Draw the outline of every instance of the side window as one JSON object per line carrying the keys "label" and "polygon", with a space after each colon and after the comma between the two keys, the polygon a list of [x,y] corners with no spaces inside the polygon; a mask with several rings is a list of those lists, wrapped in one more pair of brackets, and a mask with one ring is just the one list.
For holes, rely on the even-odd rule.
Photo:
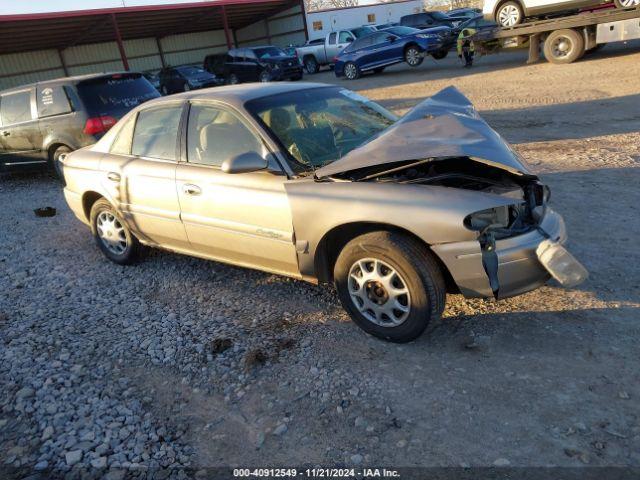
{"label": "side window", "polygon": [[131,149],[132,137],[136,123],[136,115],[133,115],[122,127],[118,133],[116,138],[112,144],[110,149],[110,153],[120,155],[131,155]]}
{"label": "side window", "polygon": [[250,49],[245,49],[245,55],[246,59],[251,60],[256,60],[257,58],[257,57],[254,51]]}
{"label": "side window", "polygon": [[40,118],[68,113],[72,111],[69,100],[62,86],[50,87],[44,86],[38,88],[36,93],[38,114]]}
{"label": "side window", "polygon": [[253,151],[262,153],[262,141],[242,123],[237,116],[227,111],[214,106],[192,105],[189,116],[187,135],[187,147],[188,161],[192,163],[216,166],[221,166],[224,161],[234,156]]}
{"label": "side window", "polygon": [[17,92],[19,93],[8,94],[0,97],[0,118],[2,122],[2,125],[7,126],[14,124],[31,120],[30,91]]}
{"label": "side window", "polygon": [[135,127],[131,151],[132,155],[168,160],[176,160],[176,149],[180,120],[183,108],[182,105],[172,105],[170,106],[151,108],[139,111]]}
{"label": "side window", "polygon": [[335,44],[336,42],[336,35],[338,35],[334,32],[332,32],[329,36],[328,43],[331,44]]}
{"label": "side window", "polygon": [[349,32],[341,31],[339,35],[339,42],[337,43],[348,43],[353,41],[353,37]]}

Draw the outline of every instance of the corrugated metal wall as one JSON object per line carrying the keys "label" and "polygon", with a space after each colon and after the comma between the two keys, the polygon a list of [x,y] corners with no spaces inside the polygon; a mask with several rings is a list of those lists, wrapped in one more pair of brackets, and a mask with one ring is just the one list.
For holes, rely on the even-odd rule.
{"label": "corrugated metal wall", "polygon": [[281,47],[300,44],[306,42],[305,32],[304,19],[300,4],[291,8],[241,29],[236,30],[236,37],[239,46],[246,46],[270,44],[276,45]]}
{"label": "corrugated metal wall", "polygon": [[[0,56],[0,90],[37,81],[65,76],[63,61],[70,75],[122,70],[123,68],[116,42],[73,46],[62,51],[46,50]],[[150,38],[123,41],[131,70],[145,71],[162,68],[160,49],[162,49],[166,65],[177,65],[193,63],[201,63],[206,55],[227,50],[224,30],[213,30],[179,35],[170,35],[158,40]],[[269,43],[280,46],[303,43],[305,39],[303,15],[300,6],[296,6],[234,32],[239,46],[246,46]]]}

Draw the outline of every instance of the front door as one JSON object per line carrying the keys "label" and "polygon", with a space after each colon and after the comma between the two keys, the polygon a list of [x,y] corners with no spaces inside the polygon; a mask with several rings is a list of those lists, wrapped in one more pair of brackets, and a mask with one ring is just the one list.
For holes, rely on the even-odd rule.
{"label": "front door", "polygon": [[24,165],[42,163],[47,162],[41,151],[42,143],[42,138],[37,117],[32,105],[33,88],[17,91],[0,96],[0,163],[8,167],[16,165]]}
{"label": "front door", "polygon": [[181,222],[175,179],[178,155],[178,134],[184,103],[180,102],[174,104],[151,107],[140,111],[136,117],[131,117],[118,134],[110,153],[104,156],[101,162],[102,183],[114,203],[121,212],[130,227],[142,240],[168,248],[182,251],[189,250],[189,245],[184,228]]}
{"label": "front door", "polygon": [[264,144],[255,131],[241,120],[237,114],[219,106],[195,102],[190,108],[187,136],[187,163],[178,164],[176,182],[181,210],[181,216],[193,252],[202,256],[231,263],[299,277],[290,207],[284,187],[286,176],[265,171],[233,174],[224,173],[220,168],[224,160],[240,154],[254,151],[266,157],[268,153]]}

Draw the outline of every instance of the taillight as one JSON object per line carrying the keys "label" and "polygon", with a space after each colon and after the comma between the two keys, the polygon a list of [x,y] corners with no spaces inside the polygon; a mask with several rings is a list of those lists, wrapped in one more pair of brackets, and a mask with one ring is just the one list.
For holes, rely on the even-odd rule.
{"label": "taillight", "polygon": [[109,116],[100,116],[98,117],[92,117],[87,119],[84,130],[84,133],[90,135],[94,135],[108,131],[112,127],[117,123],[117,119],[113,117]]}

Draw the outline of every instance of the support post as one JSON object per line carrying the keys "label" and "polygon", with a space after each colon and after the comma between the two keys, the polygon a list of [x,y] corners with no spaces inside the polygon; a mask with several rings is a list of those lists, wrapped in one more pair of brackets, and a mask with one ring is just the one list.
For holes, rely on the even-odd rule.
{"label": "support post", "polygon": [[305,40],[309,42],[309,35],[307,23],[307,19],[304,0],[299,0],[299,3],[301,10],[303,22],[305,36]]}
{"label": "support post", "polygon": [[268,18],[265,18],[264,20],[265,26],[265,30],[268,44],[271,44],[271,37],[270,33],[269,22]]}
{"label": "support post", "polygon": [[115,14],[113,12],[111,15],[111,19],[114,29],[116,40],[120,54],[123,66],[125,71],[129,71],[130,70],[128,61],[124,47],[122,39]]}
{"label": "support post", "polygon": [[232,49],[233,48],[233,44],[230,30],[229,28],[227,15],[225,6],[223,6],[225,5],[221,6],[221,12],[223,21],[223,25],[225,34],[226,41],[228,49]]}
{"label": "support post", "polygon": [[161,39],[157,37],[155,39],[161,62],[162,68],[166,68],[166,63],[163,48],[162,50]]}
{"label": "support post", "polygon": [[529,58],[528,56],[527,64],[537,63],[540,59],[540,34],[532,34],[529,38]]}
{"label": "support post", "polygon": [[59,60],[63,70],[65,76],[68,77],[69,75],[69,73],[68,68],[64,59],[63,52],[63,50],[62,49],[58,49],[57,52],[58,52]]}

